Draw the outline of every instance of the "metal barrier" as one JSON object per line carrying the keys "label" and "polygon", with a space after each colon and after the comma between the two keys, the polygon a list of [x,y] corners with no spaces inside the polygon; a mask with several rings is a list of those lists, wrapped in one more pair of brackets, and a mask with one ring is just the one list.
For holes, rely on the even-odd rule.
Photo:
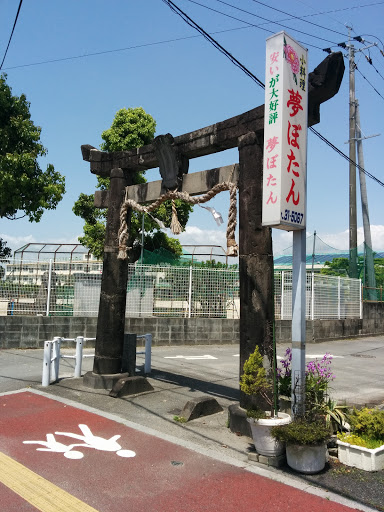
{"label": "metal barrier", "polygon": [[[76,339],[72,338],[54,337],[54,339],[44,343],[43,367],[42,380],[42,386],[49,386],[51,382],[57,381],[59,377],[60,358],[67,359],[75,359],[74,377],[81,377],[82,361],[83,357],[94,357],[94,354],[83,354],[83,346],[86,341],[94,341],[96,338],[85,338],[79,335]],[[61,354],[61,341],[72,341],[76,343],[76,351],[74,355],[67,355]]]}
{"label": "metal barrier", "polygon": [[138,351],[135,353],[140,354],[145,354],[144,367],[144,373],[148,375],[151,371],[151,358],[152,338],[152,334],[146,334],[144,335],[137,335],[137,338],[145,338],[145,350],[143,351]]}
{"label": "metal barrier", "polygon": [[[54,337],[54,340],[45,341],[44,346],[42,381],[42,386],[49,386],[53,382],[57,381],[59,377],[60,358],[67,359],[75,359],[74,377],[77,378],[81,377],[82,365],[82,359],[85,357],[94,357],[94,354],[83,354],[83,349],[85,341],[93,341],[97,338],[85,338],[79,335],[76,339],[72,338]],[[145,338],[145,347],[144,351],[137,351],[136,354],[145,354],[144,369],[144,373],[148,375],[151,371],[151,360],[152,334],[146,334],[144,335],[138,335],[137,338]],[[72,341],[76,343],[76,351],[74,355],[67,355],[61,354],[61,342],[64,342]]]}

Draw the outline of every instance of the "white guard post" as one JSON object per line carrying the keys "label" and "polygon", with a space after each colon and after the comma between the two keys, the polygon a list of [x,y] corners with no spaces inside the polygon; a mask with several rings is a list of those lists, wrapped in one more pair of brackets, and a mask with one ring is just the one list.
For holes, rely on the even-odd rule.
{"label": "white guard post", "polygon": [[145,338],[145,350],[143,351],[137,351],[137,354],[145,354],[144,371],[145,374],[149,374],[151,371],[151,358],[152,338],[152,334],[147,334],[143,335],[138,335],[137,338]]}
{"label": "white guard post", "polygon": [[[85,338],[79,335],[76,339],[68,338],[56,337],[52,340],[44,342],[43,368],[42,379],[42,386],[49,386],[52,382],[56,382],[59,377],[60,358],[67,359],[75,359],[74,378],[80,378],[82,373],[82,361],[84,357],[94,357],[94,354],[83,354],[83,348],[86,341],[94,341],[96,338]],[[152,334],[147,334],[138,336],[136,338],[145,338],[145,351],[138,351],[137,354],[145,354],[144,371],[145,375],[151,373],[151,360],[152,338]],[[76,343],[76,351],[74,355],[65,355],[60,353],[60,346],[63,341],[67,342],[72,341]]]}
{"label": "white guard post", "polygon": [[262,225],[293,232],[293,241],[292,360],[292,410],[294,416],[305,413],[305,331],[306,277],[305,273],[306,251],[306,188],[308,104],[308,75],[307,50],[283,31],[266,40],[266,69],[263,180],[263,198]]}

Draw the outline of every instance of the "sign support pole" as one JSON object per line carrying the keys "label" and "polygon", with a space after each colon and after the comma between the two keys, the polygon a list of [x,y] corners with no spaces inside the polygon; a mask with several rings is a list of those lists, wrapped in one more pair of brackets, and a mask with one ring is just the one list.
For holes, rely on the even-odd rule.
{"label": "sign support pole", "polygon": [[292,410],[293,416],[302,416],[305,412],[305,352],[306,330],[306,230],[293,231],[293,252],[292,285],[292,361],[291,365],[292,371]]}

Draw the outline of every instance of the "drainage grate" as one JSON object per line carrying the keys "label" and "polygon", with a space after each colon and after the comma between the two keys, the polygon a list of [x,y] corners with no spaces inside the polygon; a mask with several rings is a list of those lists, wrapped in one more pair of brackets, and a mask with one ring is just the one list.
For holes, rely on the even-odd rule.
{"label": "drainage grate", "polygon": [[364,354],[356,353],[358,354],[352,354],[350,355],[354,357],[367,358],[376,358],[376,356]]}

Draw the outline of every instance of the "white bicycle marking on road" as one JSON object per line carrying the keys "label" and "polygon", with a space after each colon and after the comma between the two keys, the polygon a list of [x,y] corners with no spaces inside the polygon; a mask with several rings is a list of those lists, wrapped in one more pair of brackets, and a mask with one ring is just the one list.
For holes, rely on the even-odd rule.
{"label": "white bicycle marking on road", "polygon": [[[88,425],[83,424],[78,424],[79,427],[83,435],[66,432],[55,432],[55,434],[46,434],[46,441],[23,441],[23,444],[39,444],[45,448],[37,448],[37,451],[46,451],[54,453],[62,453],[66,458],[73,459],[80,459],[84,457],[83,453],[77,450],[71,450],[75,447],[83,447],[90,448],[101,451],[115,452],[119,457],[135,457],[136,453],[131,450],[123,450],[117,440],[122,436],[116,435],[108,439],[93,435]],[[56,441],[55,435],[64,436],[83,441],[85,442],[66,445],[60,442]]]}

